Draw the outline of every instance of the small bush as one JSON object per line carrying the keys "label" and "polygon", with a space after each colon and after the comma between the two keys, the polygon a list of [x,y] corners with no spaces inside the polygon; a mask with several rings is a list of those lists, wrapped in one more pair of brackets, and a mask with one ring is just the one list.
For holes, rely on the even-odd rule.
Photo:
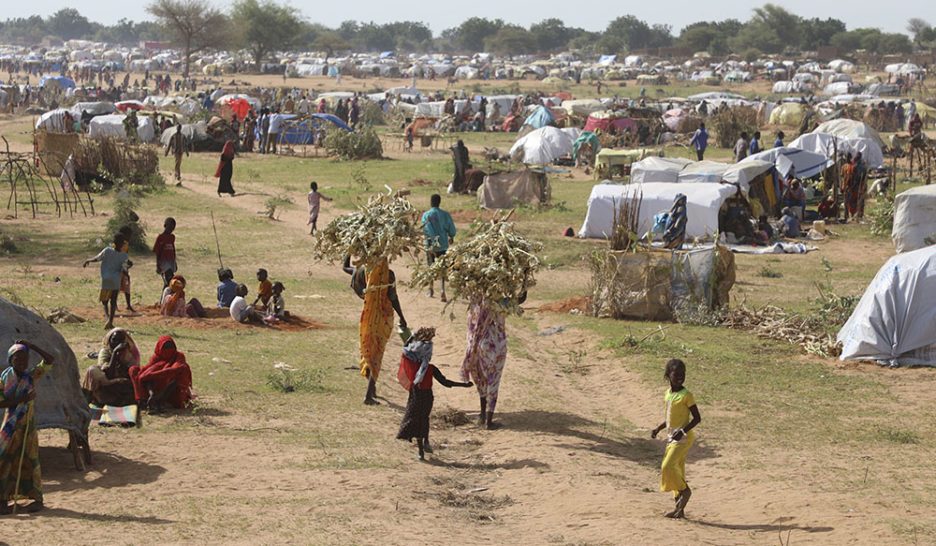
{"label": "small bush", "polygon": [[12,237],[5,234],[0,233],[0,250],[3,254],[7,255],[19,252],[19,250],[16,245]]}
{"label": "small bush", "polygon": [[328,153],[345,160],[352,160],[378,158],[382,158],[382,145],[379,137],[372,127],[365,127],[353,132],[349,132],[336,127],[329,127],[326,132],[323,144]]}
{"label": "small bush", "polygon": [[750,136],[754,132],[758,130],[756,109],[748,107],[739,107],[724,110],[712,116],[709,127],[715,131],[716,141],[718,147],[732,149],[736,141],[742,132],[747,132]]}
{"label": "small bush", "polygon": [[781,272],[776,271],[769,267],[770,266],[764,265],[758,273],[758,276],[768,278],[780,278],[783,276]]}
{"label": "small bush", "polygon": [[324,371],[317,368],[305,370],[277,369],[267,376],[267,385],[279,392],[287,393],[303,391],[316,392],[324,391],[325,389],[323,384],[325,376]]}
{"label": "small bush", "polygon": [[386,122],[383,110],[378,102],[368,100],[364,100],[361,108],[360,119],[361,124],[366,126],[385,125]]}
{"label": "small bush", "polygon": [[871,231],[875,236],[884,237],[890,237],[893,228],[894,214],[894,197],[889,193],[885,193],[877,198],[876,205],[869,215],[871,222]]}
{"label": "small bush", "polygon": [[277,211],[294,203],[292,199],[286,194],[280,194],[266,200],[264,204],[265,206],[264,212],[269,219],[276,219]]}
{"label": "small bush", "polygon": [[114,204],[114,215],[108,221],[103,239],[105,244],[110,244],[113,240],[114,235],[125,226],[130,227],[129,249],[134,252],[145,252],[149,250],[146,240],[145,227],[139,220],[139,216],[133,210],[139,206],[139,192],[130,190],[122,190],[117,193]]}

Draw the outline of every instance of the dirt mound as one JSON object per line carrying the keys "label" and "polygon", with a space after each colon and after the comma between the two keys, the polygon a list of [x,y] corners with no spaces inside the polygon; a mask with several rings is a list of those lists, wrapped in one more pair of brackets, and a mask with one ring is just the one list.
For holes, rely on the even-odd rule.
{"label": "dirt mound", "polygon": [[[232,320],[228,309],[224,308],[210,307],[205,308],[207,316],[203,318],[173,317],[161,315],[157,306],[143,306],[137,305],[135,313],[118,309],[114,321],[117,326],[127,328],[146,325],[188,329],[193,330],[248,329],[267,329],[292,332],[326,328],[326,325],[312,319],[292,314],[286,320],[270,324],[247,324],[237,323]],[[88,320],[104,320],[102,309],[91,307],[78,307],[70,309],[73,314]]]}
{"label": "dirt mound", "polygon": [[568,313],[573,310],[577,310],[583,313],[587,311],[589,301],[589,297],[573,297],[545,304],[539,307],[538,310],[542,312],[559,313]]}

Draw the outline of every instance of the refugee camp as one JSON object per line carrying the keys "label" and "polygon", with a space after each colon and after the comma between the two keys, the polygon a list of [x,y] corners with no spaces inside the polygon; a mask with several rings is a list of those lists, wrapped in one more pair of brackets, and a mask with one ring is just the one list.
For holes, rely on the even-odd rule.
{"label": "refugee camp", "polygon": [[693,5],[473,3],[461,14],[449,6],[360,2],[352,6],[257,0],[152,0],[132,5],[44,0],[5,6],[0,26],[0,339],[8,358],[0,367],[0,544],[671,544],[934,544],[936,473],[926,462],[936,445],[928,387],[936,387],[936,144],[936,12],[926,3],[840,5],[832,2]]}

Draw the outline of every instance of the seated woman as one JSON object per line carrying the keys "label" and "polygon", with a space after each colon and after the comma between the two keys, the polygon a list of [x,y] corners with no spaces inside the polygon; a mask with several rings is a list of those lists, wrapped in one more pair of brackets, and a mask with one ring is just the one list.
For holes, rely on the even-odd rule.
{"label": "seated woman", "polygon": [[792,238],[796,238],[800,237],[800,226],[798,217],[796,215],[789,207],[784,207],[782,213],[780,231],[784,237]]}
{"label": "seated woman", "polygon": [[186,282],[183,276],[179,275],[174,275],[171,280],[168,287],[164,289],[160,307],[160,314],[168,316],[198,318],[206,316],[206,312],[198,300],[193,298],[186,303],[184,290]]}
{"label": "seated woman", "polygon": [[805,210],[806,201],[805,194],[799,179],[793,179],[783,195],[782,200],[782,205],[791,209],[791,212],[797,216],[797,220],[802,221]]}
{"label": "seated woman", "polygon": [[153,354],[145,366],[131,369],[130,376],[136,401],[142,406],[154,410],[161,410],[167,405],[174,408],[186,408],[193,397],[191,393],[192,381],[191,371],[182,352],[177,350],[174,340],[169,335],[163,335],[158,340]]}
{"label": "seated woman", "polygon": [[121,407],[133,404],[135,400],[133,388],[130,379],[130,369],[139,368],[140,360],[140,354],[133,340],[125,330],[120,328],[115,328],[106,334],[103,341],[103,346],[98,354],[98,364],[89,368],[86,372],[82,382],[82,388],[89,401],[98,406],[108,405]]}

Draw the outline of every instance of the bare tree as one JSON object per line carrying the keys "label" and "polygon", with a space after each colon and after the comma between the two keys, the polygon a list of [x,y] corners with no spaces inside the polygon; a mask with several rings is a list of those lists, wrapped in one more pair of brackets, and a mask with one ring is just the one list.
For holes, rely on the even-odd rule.
{"label": "bare tree", "polygon": [[205,50],[222,48],[230,42],[230,24],[226,15],[214,8],[205,0],[155,0],[146,8],[172,36],[172,41],[184,50],[184,67],[183,76],[188,77],[192,55]]}

